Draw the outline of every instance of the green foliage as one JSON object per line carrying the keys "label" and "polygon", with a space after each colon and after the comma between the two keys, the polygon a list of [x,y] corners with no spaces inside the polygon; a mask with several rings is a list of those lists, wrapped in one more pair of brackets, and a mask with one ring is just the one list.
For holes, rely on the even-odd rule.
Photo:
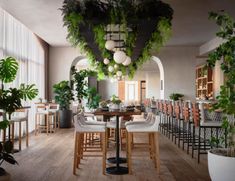
{"label": "green foliage", "polygon": [[[85,52],[89,60],[90,65],[94,67],[97,72],[98,78],[100,80],[105,78],[105,76],[114,76],[118,70],[122,71],[122,75],[127,75],[131,78],[133,77],[137,69],[143,65],[143,63],[150,59],[151,55],[150,52],[152,48],[158,51],[170,37],[171,33],[171,22],[173,11],[169,5],[162,2],[154,0],[141,1],[137,5],[134,1],[124,0],[116,0],[108,1],[105,3],[100,0],[85,0],[83,6],[78,0],[71,0],[63,2],[62,12],[64,24],[67,28],[68,32],[67,38],[71,43],[75,47],[79,46],[82,51]],[[150,37],[138,58],[131,63],[127,68],[124,65],[120,65],[119,69],[112,73],[108,72],[108,66],[104,64],[102,60],[105,58],[109,59],[111,64],[114,64],[112,53],[105,49],[105,29],[108,24],[120,24],[121,30],[125,33],[124,45],[126,49],[126,53],[128,56],[132,56],[138,34],[138,23],[136,24],[139,20],[150,21],[155,21],[157,25],[155,30]],[[87,43],[85,37],[82,36],[80,30],[82,26],[89,26],[92,30],[94,34],[94,39],[99,48],[102,58],[101,60],[96,60],[96,57],[94,53]],[[127,31],[130,27],[133,31]]]}
{"label": "green foliage", "polygon": [[20,86],[20,95],[21,99],[25,100],[29,99],[30,100],[34,99],[38,94],[38,89],[37,89],[35,84],[28,85],[22,84]]}
{"label": "green foliage", "polygon": [[70,105],[70,101],[73,100],[73,94],[70,86],[69,85],[69,81],[62,81],[54,85],[53,86],[54,93],[56,94],[55,98],[56,102],[60,105],[60,109],[63,110],[68,110]]}
{"label": "green foliage", "polygon": [[169,98],[172,100],[176,101],[184,97],[184,95],[179,93],[174,93],[170,94]]}
{"label": "green foliage", "polygon": [[90,88],[88,88],[87,91],[87,95],[86,97],[88,101],[87,105],[89,109],[95,109],[99,107],[99,103],[101,99],[101,97],[102,96],[98,95],[96,88],[92,87]]}
{"label": "green foliage", "polygon": [[15,88],[11,88],[8,90],[0,90],[0,109],[2,109],[7,113],[9,114],[9,120],[11,115],[16,109],[18,109],[22,107],[21,102],[21,91]]}
{"label": "green foliage", "polygon": [[110,99],[110,101],[114,104],[118,104],[118,106],[121,102],[121,101],[118,96],[114,95],[112,95]]}
{"label": "green foliage", "polygon": [[8,57],[4,59],[1,59],[0,62],[0,81],[1,79],[4,83],[8,83],[13,81],[16,77],[18,69],[18,62],[12,57]]}
{"label": "green foliage", "polygon": [[[218,102],[212,107],[215,109],[221,109],[225,114],[230,115],[235,115],[235,35],[234,37],[235,31],[235,20],[226,13],[216,13],[212,12],[209,14],[209,18],[215,20],[217,25],[220,27],[220,31],[215,35],[226,40],[225,43],[221,44],[216,50],[209,54],[208,62],[208,66],[214,66],[217,60],[223,60],[221,66],[221,70],[223,71],[225,78],[225,82],[223,86],[221,86],[220,93],[216,98]],[[226,131],[225,132],[228,139],[228,145],[231,151],[228,155],[235,156],[235,142],[234,144],[235,129],[234,122],[229,122],[225,116],[223,123],[223,127]],[[224,140],[224,137],[220,138]]]}
{"label": "green foliage", "polygon": [[[11,114],[17,109],[21,108],[22,106],[21,101],[22,99],[27,100],[27,99],[31,100],[37,96],[38,92],[38,91],[35,87],[35,85],[27,85],[21,84],[20,88],[19,89],[15,88],[10,88],[6,91],[3,86],[0,90],[0,107],[3,111],[3,118],[4,120],[0,122],[0,129],[5,129],[9,126],[9,122],[6,117],[6,112],[9,116],[9,119],[11,119]],[[0,60],[0,80],[4,83],[9,83],[13,81],[16,77],[18,69],[18,62],[12,57],[8,57]],[[3,143],[0,142],[0,165],[5,161],[11,164],[18,164],[17,162],[11,154],[13,151],[13,144],[10,140]],[[0,173],[2,174],[6,173],[4,169],[0,168]]]}
{"label": "green foliage", "polygon": [[[19,89],[15,88],[10,88],[7,90],[3,89],[3,86],[0,92],[0,109],[3,109],[4,113],[8,113],[10,119],[11,114],[17,109],[21,108],[22,107],[21,103],[21,99],[26,100],[28,99],[31,100],[37,96],[38,92],[37,88],[36,90],[34,83],[33,85],[29,85],[21,84]],[[2,59],[0,61],[0,78],[4,83],[8,83],[13,82],[17,74],[18,68],[18,63],[15,58],[11,57],[6,57],[8,58]]]}
{"label": "green foliage", "polygon": [[87,96],[87,90],[86,90],[88,86],[86,78],[88,78],[90,76],[96,76],[96,72],[92,71],[93,70],[89,70],[83,69],[85,70],[76,71],[75,67],[72,67],[71,70],[73,77],[73,82],[75,85],[76,95],[78,100],[82,100],[82,98]]}

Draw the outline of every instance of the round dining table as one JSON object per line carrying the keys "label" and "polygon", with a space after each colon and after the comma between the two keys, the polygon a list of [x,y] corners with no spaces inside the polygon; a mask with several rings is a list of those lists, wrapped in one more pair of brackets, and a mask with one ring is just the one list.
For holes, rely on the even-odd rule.
{"label": "round dining table", "polygon": [[136,109],[132,111],[121,110],[103,111],[101,110],[103,109],[97,109],[94,113],[94,115],[99,116],[97,115],[103,116],[104,120],[108,120],[105,118],[115,116],[116,118],[116,128],[115,132],[116,138],[116,157],[108,158],[108,159],[111,163],[115,163],[117,165],[106,168],[106,172],[109,174],[120,175],[124,174],[128,174],[128,168],[123,166],[120,166],[120,164],[125,162],[126,158],[121,158],[120,155],[120,149],[119,130],[119,118],[124,116],[141,115],[141,111]]}

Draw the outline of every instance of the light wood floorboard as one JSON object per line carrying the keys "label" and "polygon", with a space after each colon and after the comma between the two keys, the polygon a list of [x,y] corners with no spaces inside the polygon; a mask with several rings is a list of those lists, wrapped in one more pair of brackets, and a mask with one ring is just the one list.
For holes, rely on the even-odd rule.
{"label": "light wood floorboard", "polygon": [[[150,160],[147,152],[143,153],[140,148],[135,148],[133,151],[133,155],[142,155],[142,157],[133,157],[133,175],[122,175],[118,176],[114,175],[102,175],[102,162],[101,158],[85,158],[82,162],[80,167],[77,171],[77,176],[72,175],[73,156],[74,142],[73,133],[73,129],[62,129],[54,133],[48,135],[44,134],[39,134],[38,136],[30,135],[29,148],[24,148],[25,140],[22,141],[23,149],[20,153],[13,154],[20,165],[16,166],[5,163],[2,166],[11,174],[12,180],[21,181],[77,181],[75,180],[84,181],[105,181],[107,180],[118,181],[172,181],[176,180],[183,181],[202,181],[210,180],[208,174],[206,155],[202,157],[202,162],[198,165],[196,159],[193,159],[183,151],[176,146],[168,139],[161,135],[160,138],[160,152],[161,166],[160,175],[158,175],[152,161]],[[147,138],[143,134],[135,136],[135,141],[140,142],[147,140]],[[115,155],[115,151],[109,151],[108,156]],[[125,151],[120,154],[125,155]]]}

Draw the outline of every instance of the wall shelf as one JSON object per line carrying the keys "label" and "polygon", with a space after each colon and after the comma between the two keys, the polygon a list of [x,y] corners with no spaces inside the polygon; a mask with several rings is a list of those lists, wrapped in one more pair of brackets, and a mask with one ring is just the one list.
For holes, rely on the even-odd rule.
{"label": "wall shelf", "polygon": [[213,70],[211,68],[207,67],[204,65],[200,66],[197,66],[196,69],[196,98],[199,99],[206,99],[204,98],[212,99],[214,95],[213,88]]}

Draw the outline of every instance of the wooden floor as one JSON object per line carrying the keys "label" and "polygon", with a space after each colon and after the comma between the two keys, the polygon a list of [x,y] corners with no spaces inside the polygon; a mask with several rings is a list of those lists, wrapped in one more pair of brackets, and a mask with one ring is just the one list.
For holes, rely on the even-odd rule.
{"label": "wooden floor", "polygon": [[[62,129],[57,132],[48,136],[45,134],[39,134],[38,136],[30,135],[30,146],[26,149],[24,146],[22,151],[14,155],[19,164],[20,165],[16,166],[5,163],[2,166],[11,174],[12,180],[19,181],[71,181],[75,180],[84,181],[97,181],[101,180],[124,181],[170,181],[174,180],[185,181],[200,181],[209,180],[208,171],[206,163],[206,155],[202,157],[202,163],[198,164],[196,159],[193,159],[183,151],[174,145],[173,143],[163,136],[160,136],[160,147],[161,169],[160,175],[158,175],[151,160],[146,153],[143,157],[137,157],[133,159],[133,175],[123,175],[119,176],[113,175],[102,175],[102,163],[101,158],[87,158],[82,161],[81,168],[77,172],[77,176],[72,175],[73,151],[73,129]],[[136,135],[138,136],[134,139],[143,141],[145,138],[141,135]],[[134,150],[139,150],[138,148],[133,150],[133,153],[140,155],[141,152]],[[109,155],[113,155],[114,151],[109,153]],[[125,152],[121,153],[125,155]]]}

